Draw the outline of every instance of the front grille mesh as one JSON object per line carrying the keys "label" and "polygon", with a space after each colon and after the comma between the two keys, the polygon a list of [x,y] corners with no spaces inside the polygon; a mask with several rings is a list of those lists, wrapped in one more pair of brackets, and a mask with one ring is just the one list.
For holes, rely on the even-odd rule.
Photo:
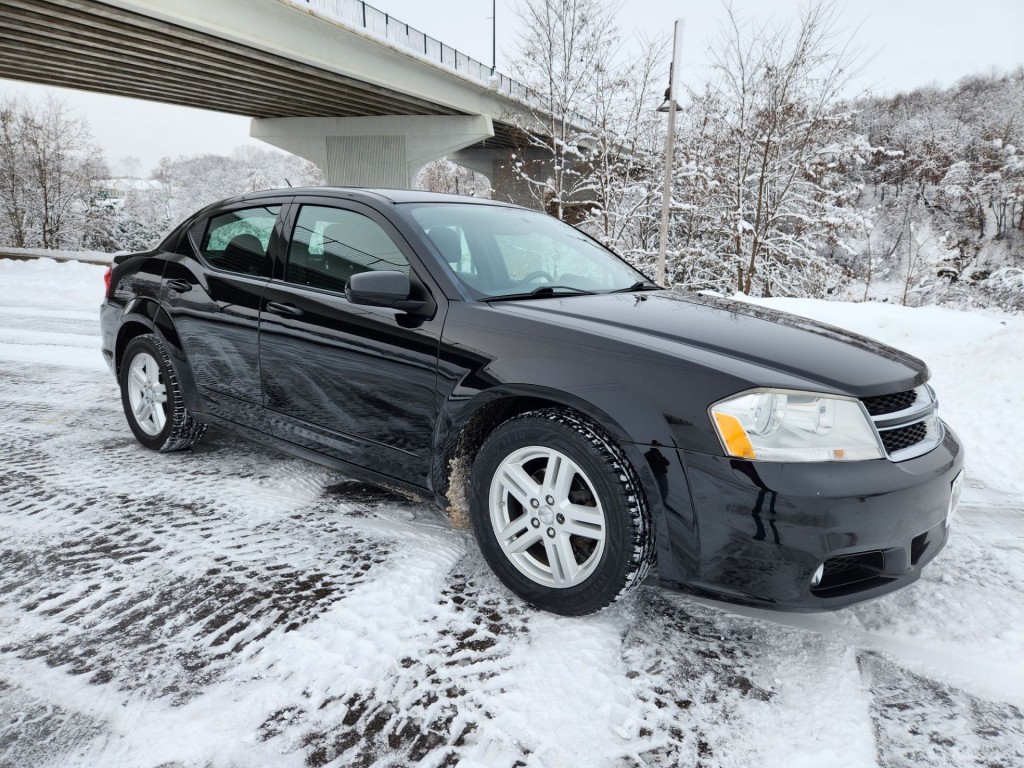
{"label": "front grille mesh", "polygon": [[875,416],[892,413],[904,410],[914,404],[918,396],[917,391],[912,389],[906,391],[885,395],[863,398],[862,400],[870,415]]}
{"label": "front grille mesh", "polygon": [[923,421],[906,426],[880,432],[882,441],[887,453],[892,454],[921,442],[927,437],[928,431],[927,426]]}

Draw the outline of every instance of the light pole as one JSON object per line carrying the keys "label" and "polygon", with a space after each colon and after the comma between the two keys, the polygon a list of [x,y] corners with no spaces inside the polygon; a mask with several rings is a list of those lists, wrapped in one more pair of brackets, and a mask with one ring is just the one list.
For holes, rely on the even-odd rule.
{"label": "light pole", "polygon": [[683,19],[677,19],[674,24],[672,58],[670,63],[669,84],[665,94],[665,102],[657,111],[668,113],[668,126],[666,142],[665,160],[658,260],[657,283],[664,286],[666,278],[666,247],[671,191],[672,164],[675,136],[675,120],[678,107],[675,97],[675,67],[678,49],[682,35]]}

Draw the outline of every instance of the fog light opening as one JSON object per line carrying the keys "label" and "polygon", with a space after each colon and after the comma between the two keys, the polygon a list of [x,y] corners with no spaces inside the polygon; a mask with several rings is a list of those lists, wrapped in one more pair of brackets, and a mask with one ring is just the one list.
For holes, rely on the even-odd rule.
{"label": "fog light opening", "polygon": [[824,562],[818,566],[811,578],[811,587],[814,588],[820,585],[824,574]]}

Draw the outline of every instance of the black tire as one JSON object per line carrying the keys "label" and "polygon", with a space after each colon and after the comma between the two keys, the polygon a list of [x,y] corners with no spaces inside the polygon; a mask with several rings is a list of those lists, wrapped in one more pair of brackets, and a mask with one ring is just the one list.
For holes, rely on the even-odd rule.
{"label": "black tire", "polygon": [[[179,380],[173,365],[158,337],[152,334],[137,336],[129,342],[123,354],[119,377],[123,408],[129,425],[137,440],[145,447],[155,451],[168,452],[189,448],[201,439],[207,427],[193,418],[185,407]],[[136,387],[134,394],[129,380],[136,365],[144,366],[143,370],[149,373],[155,388]],[[151,397],[149,413],[159,409],[161,413],[142,419],[133,406],[133,395],[137,399]]]}
{"label": "black tire", "polygon": [[[602,609],[637,587],[647,576],[654,560],[654,543],[649,508],[639,478],[623,451],[603,429],[572,411],[552,408],[525,413],[500,425],[483,443],[472,468],[470,509],[474,533],[484,557],[499,579],[512,591],[535,606],[561,615],[585,615]],[[581,528],[595,531],[577,536]],[[556,483],[558,474],[568,479]],[[603,516],[603,529],[596,521]]]}

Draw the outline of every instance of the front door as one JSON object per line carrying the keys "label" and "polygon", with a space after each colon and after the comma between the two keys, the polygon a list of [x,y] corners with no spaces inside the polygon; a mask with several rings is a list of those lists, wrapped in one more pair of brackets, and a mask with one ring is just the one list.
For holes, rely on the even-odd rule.
{"label": "front door", "polygon": [[265,412],[276,437],[426,488],[436,410],[436,367],[444,304],[431,319],[413,318],[399,311],[350,304],[343,292],[350,275],[366,270],[398,270],[414,276],[423,275],[408,244],[382,215],[363,204],[310,200],[293,211],[294,226],[288,241],[286,260],[265,289],[260,316],[260,363]]}

